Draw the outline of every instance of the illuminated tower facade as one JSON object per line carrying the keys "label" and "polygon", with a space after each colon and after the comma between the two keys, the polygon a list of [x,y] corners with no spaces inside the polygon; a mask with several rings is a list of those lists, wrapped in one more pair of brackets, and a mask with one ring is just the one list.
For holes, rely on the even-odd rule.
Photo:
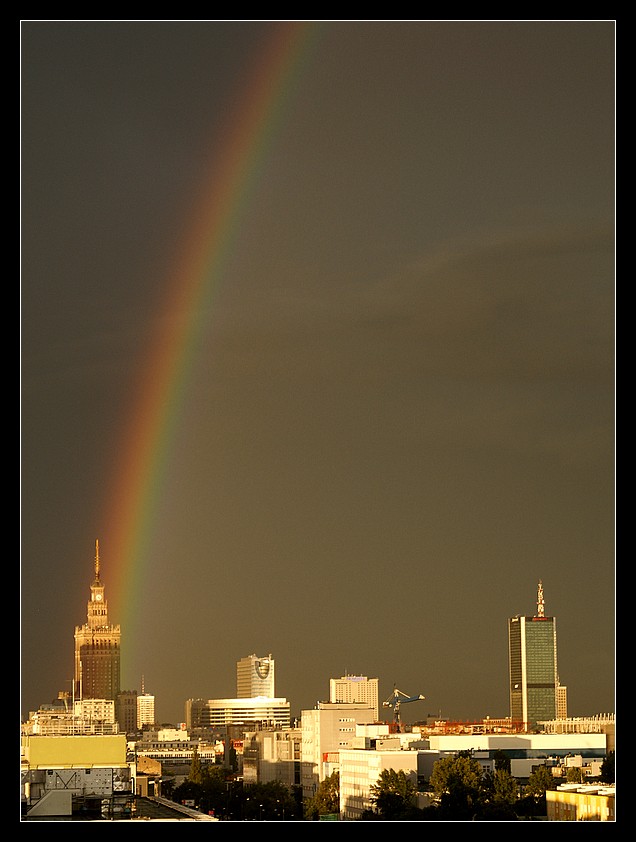
{"label": "illuminated tower facade", "polygon": [[275,698],[275,662],[271,655],[264,657],[259,657],[252,655],[243,658],[237,662],[237,698],[255,698],[260,697]]}
{"label": "illuminated tower facade", "polygon": [[508,620],[509,652],[510,702],[510,711],[513,722],[522,723],[526,731],[535,731],[538,722],[554,720],[557,716],[558,688],[556,622],[555,618],[545,616],[543,586],[539,581],[536,614],[532,616],[515,616]]}
{"label": "illuminated tower facade", "polygon": [[79,699],[116,699],[120,691],[120,625],[110,625],[108,619],[108,609],[105,590],[100,578],[99,544],[96,540],[94,578],[90,588],[90,598],[87,605],[87,621],[84,625],[75,627],[75,664],[74,668],[75,696]]}
{"label": "illuminated tower facade", "polygon": [[359,675],[346,675],[338,679],[330,679],[330,693],[329,702],[334,703],[362,703],[374,707],[376,721],[379,717],[378,679]]}

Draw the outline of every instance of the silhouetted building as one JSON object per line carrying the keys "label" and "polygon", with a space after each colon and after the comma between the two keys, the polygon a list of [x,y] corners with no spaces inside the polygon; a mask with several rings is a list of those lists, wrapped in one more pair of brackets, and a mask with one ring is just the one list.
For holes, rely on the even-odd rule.
{"label": "silhouetted building", "polygon": [[545,617],[543,587],[539,581],[536,616],[515,616],[508,620],[509,644],[510,708],[512,722],[522,722],[526,731],[536,730],[538,721],[557,719],[558,683],[557,658],[556,621],[554,617]]}
{"label": "silhouetted building", "polygon": [[131,735],[137,733],[137,698],[138,694],[136,690],[131,691],[123,691],[118,694],[115,707],[116,717],[121,732]]}
{"label": "silhouetted building", "polygon": [[110,625],[108,619],[108,609],[105,590],[100,578],[99,544],[96,540],[95,569],[95,576],[90,588],[90,597],[87,607],[87,621],[84,625],[75,627],[75,648],[74,691],[76,699],[102,699],[115,700],[120,692],[120,625]]}

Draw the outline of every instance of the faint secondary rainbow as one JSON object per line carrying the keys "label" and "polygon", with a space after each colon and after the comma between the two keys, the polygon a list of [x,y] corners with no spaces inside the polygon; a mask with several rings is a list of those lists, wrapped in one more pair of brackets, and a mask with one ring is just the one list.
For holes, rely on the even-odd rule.
{"label": "faint secondary rainbow", "polygon": [[267,39],[238,95],[236,111],[215,156],[200,200],[192,213],[191,224],[174,272],[169,273],[166,298],[158,315],[169,323],[149,351],[134,407],[126,424],[125,435],[112,486],[106,490],[106,510],[99,539],[103,560],[104,582],[113,605],[110,620],[130,630],[144,573],[150,569],[149,549],[157,504],[162,493],[162,481],[183,402],[199,336],[215,290],[222,281],[222,271],[264,156],[285,112],[285,106],[318,27],[312,22],[272,23]]}

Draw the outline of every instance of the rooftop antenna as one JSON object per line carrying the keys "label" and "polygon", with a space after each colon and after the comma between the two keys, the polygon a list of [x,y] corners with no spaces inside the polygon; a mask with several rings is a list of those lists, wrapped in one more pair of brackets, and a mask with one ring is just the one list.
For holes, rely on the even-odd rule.
{"label": "rooftop antenna", "polygon": [[544,598],[542,581],[540,580],[538,584],[537,607],[537,616],[543,619],[544,615],[544,604],[545,606]]}
{"label": "rooftop antenna", "polygon": [[99,582],[99,572],[100,568],[99,561],[99,544],[98,539],[96,539],[95,550],[95,578],[96,582]]}

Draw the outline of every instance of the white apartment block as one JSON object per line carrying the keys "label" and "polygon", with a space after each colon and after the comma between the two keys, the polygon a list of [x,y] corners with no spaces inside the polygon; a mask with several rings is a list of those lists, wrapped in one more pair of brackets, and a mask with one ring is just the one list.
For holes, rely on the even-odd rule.
{"label": "white apartment block", "polygon": [[338,770],[338,753],[349,746],[356,735],[356,724],[361,723],[373,723],[375,719],[375,709],[371,706],[358,703],[337,703],[319,702],[315,709],[301,712],[302,745],[301,754],[301,780],[304,798],[313,797],[320,783],[334,771]]}
{"label": "white apartment block", "polygon": [[155,721],[155,699],[154,695],[144,693],[137,696],[137,728],[140,729],[144,727],[144,725],[154,725]]}
{"label": "white apartment block", "polygon": [[382,772],[387,770],[404,771],[417,789],[418,777],[418,766],[420,754],[429,754],[415,750],[403,750],[397,749],[368,750],[360,749],[344,749],[340,751],[340,816],[342,820],[354,821],[359,819],[364,811],[373,809],[372,792],[371,787],[377,783]]}
{"label": "white apartment block", "polygon": [[379,682],[377,678],[370,678],[360,675],[345,675],[338,679],[334,678],[330,679],[330,691],[329,702],[334,703],[360,703],[372,706],[375,711],[375,720],[379,720]]}

